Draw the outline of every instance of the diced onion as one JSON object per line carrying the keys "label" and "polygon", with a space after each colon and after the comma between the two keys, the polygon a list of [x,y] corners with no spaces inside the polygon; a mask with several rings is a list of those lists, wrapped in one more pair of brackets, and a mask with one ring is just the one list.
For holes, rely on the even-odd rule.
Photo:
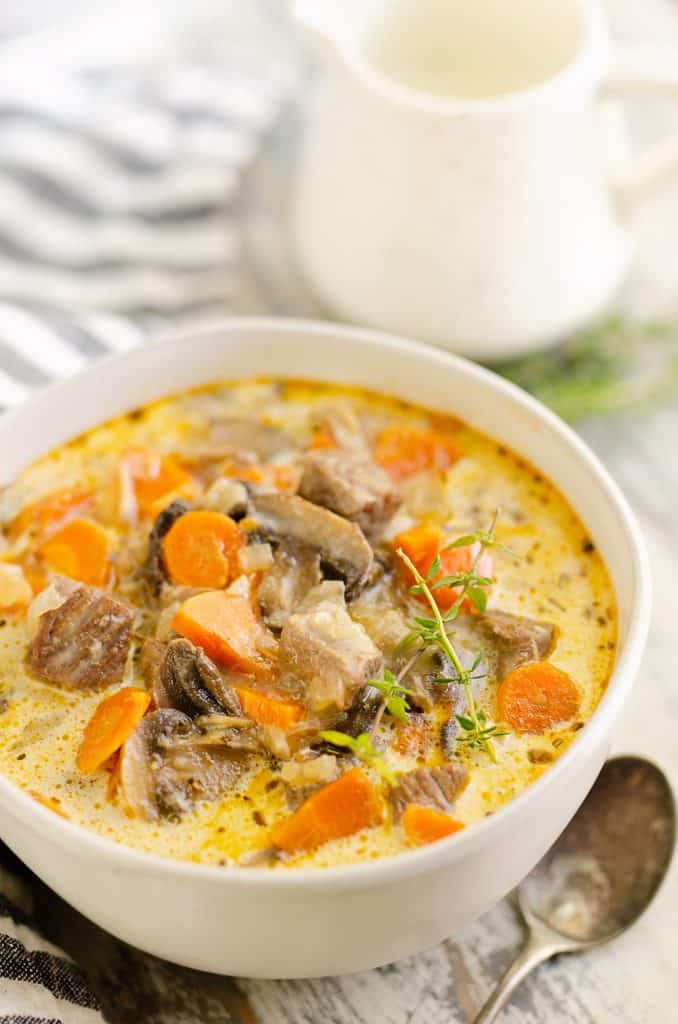
{"label": "diced onion", "polygon": [[260,543],[247,546],[241,548],[238,555],[240,567],[244,573],[250,573],[259,571],[263,571],[271,566],[273,562],[273,552],[270,544],[266,543]]}
{"label": "diced onion", "polygon": [[58,577],[39,593],[31,603],[28,609],[26,619],[26,625],[29,636],[34,635],[37,631],[39,620],[42,615],[61,606],[75,589],[77,589],[78,584],[71,580],[64,577]]}
{"label": "diced onion", "polygon": [[20,566],[9,563],[0,563],[0,610],[27,604],[31,601],[33,594],[32,589]]}
{"label": "diced onion", "polygon": [[299,786],[323,783],[328,781],[336,774],[336,756],[331,754],[324,754],[315,758],[303,761],[289,761],[282,765],[280,771],[280,776],[285,783],[294,786]]}

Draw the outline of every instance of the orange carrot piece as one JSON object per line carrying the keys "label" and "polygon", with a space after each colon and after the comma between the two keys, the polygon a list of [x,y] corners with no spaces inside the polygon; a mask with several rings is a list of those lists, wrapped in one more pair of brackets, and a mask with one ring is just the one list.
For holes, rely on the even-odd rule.
{"label": "orange carrot piece", "polygon": [[309,450],[313,451],[317,450],[336,449],[338,446],[335,439],[327,428],[323,427],[319,427],[314,430],[309,446]]}
{"label": "orange carrot piece", "polygon": [[576,685],[568,675],[547,661],[539,661],[523,665],[510,672],[501,683],[497,693],[497,708],[499,720],[507,724],[516,732],[541,733],[575,716],[580,708],[580,697]]}
{"label": "orange carrot piece", "polygon": [[69,816],[62,806],[60,801],[57,797],[44,796],[36,791],[32,790],[27,791],[31,797],[48,809],[65,819],[68,820]]}
{"label": "orange carrot piece", "polygon": [[[476,557],[480,546],[476,543],[462,547],[444,550],[445,546],[454,541],[454,536],[448,534],[438,525],[427,523],[422,523],[398,535],[392,541],[393,550],[402,549],[425,579],[436,556],[440,554],[440,569],[429,583],[435,583],[444,577],[456,576],[469,571]],[[433,589],[432,593],[439,608],[444,611],[448,610],[456,600],[459,593],[459,587],[446,586]],[[476,568],[476,575],[490,578],[494,569],[491,555],[484,551]],[[407,586],[412,586],[415,582],[413,575],[406,565],[398,558],[398,571]],[[462,603],[462,608],[467,609],[471,607],[471,602],[467,599]],[[423,604],[427,603],[424,595],[419,595],[417,599]]]}
{"label": "orange carrot piece", "polygon": [[393,425],[385,428],[377,437],[375,448],[375,460],[397,482],[423,471],[431,469],[443,471],[449,469],[463,455],[456,442],[448,435],[432,429],[419,429],[411,427]]}
{"label": "orange carrot piece", "polygon": [[269,676],[271,667],[268,660],[258,647],[258,640],[262,629],[248,596],[227,591],[216,590],[202,593],[189,598],[179,607],[172,621],[172,628],[201,648],[216,662],[242,672],[261,677]]}
{"label": "orange carrot piece", "polygon": [[110,577],[110,554],[109,541],[106,531],[94,521],[84,518],[78,518],[72,520],[45,540],[40,547],[39,551],[49,568],[58,573],[92,586],[104,586]]}
{"label": "orange carrot piece", "polygon": [[383,805],[377,790],[361,769],[356,767],[351,769],[312,795],[295,812],[272,830],[272,843],[289,854],[313,849],[331,840],[341,838],[380,824],[383,817]]}
{"label": "orange carrot piece", "polygon": [[57,491],[24,507],[10,524],[9,531],[10,539],[15,539],[28,529],[34,529],[36,533],[42,535],[63,524],[67,518],[79,515],[92,505],[93,497],[92,490],[80,485],[75,485]]}
{"label": "orange carrot piece", "polygon": [[284,730],[290,730],[303,716],[304,710],[301,705],[271,697],[252,689],[236,687],[235,690],[239,698],[245,716],[263,725],[271,725]]}
{"label": "orange carrot piece", "polygon": [[401,822],[408,841],[416,845],[423,845],[436,841],[459,831],[465,827],[463,823],[436,808],[414,804],[408,804],[403,811]]}
{"label": "orange carrot piece", "polygon": [[84,731],[83,738],[76,756],[76,765],[81,772],[90,773],[103,765],[126,741],[140,722],[150,705],[151,697],[146,691],[133,687],[125,687],[108,696],[99,704]]}
{"label": "orange carrot piece", "polygon": [[176,520],[163,540],[163,553],[165,565],[172,583],[198,587],[224,588],[239,572],[237,554],[245,542],[244,534],[230,517],[216,511],[198,510],[188,512]]}
{"label": "orange carrot piece", "polygon": [[279,465],[268,463],[260,463],[248,465],[232,465],[226,469],[225,475],[247,483],[262,484],[275,488],[283,493],[291,493],[295,491],[299,481],[300,473],[299,468],[289,465]]}
{"label": "orange carrot piece", "polygon": [[178,497],[191,497],[193,489],[190,476],[175,460],[144,449],[132,448],[123,455],[121,470],[129,475],[140,515],[149,516],[158,510],[159,504],[163,505]]}

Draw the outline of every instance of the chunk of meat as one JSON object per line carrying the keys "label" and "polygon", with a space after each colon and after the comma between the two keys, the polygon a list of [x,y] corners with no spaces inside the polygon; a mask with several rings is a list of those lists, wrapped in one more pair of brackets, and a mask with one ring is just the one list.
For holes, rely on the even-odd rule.
{"label": "chunk of meat", "polygon": [[468,770],[460,762],[453,762],[444,766],[435,768],[423,768],[404,773],[399,776],[397,785],[391,789],[389,796],[395,821],[399,821],[403,811],[408,804],[434,807],[442,811],[448,811],[453,803],[469,782]]}
{"label": "chunk of meat", "polygon": [[295,495],[269,494],[258,494],[252,501],[252,514],[263,537],[290,541],[305,545],[319,553],[321,564],[345,582],[348,597],[354,596],[364,585],[373,563],[373,552],[359,526],[328,510]]}
{"label": "chunk of meat", "polygon": [[279,653],[279,662],[282,675],[287,675],[304,684],[308,706],[314,711],[343,710],[351,703],[358,689],[366,683],[380,667],[382,655],[362,626],[352,620],[346,611],[343,585],[337,581],[325,581],[310,592],[300,609],[289,618],[281,634]]}
{"label": "chunk of meat", "polygon": [[158,696],[160,689],[160,671],[164,658],[167,645],[158,639],[152,638],[147,638],[141,647],[139,667],[147,689],[153,696],[157,706],[168,706],[159,703]]}
{"label": "chunk of meat", "polygon": [[217,799],[233,785],[246,766],[248,751],[231,749],[219,741],[218,733],[205,744],[201,733],[186,715],[174,709],[163,708],[145,717],[123,746],[120,758],[120,780],[122,794],[132,813],[147,821],[156,821],[161,818],[178,819],[199,801]]}
{"label": "chunk of meat", "polygon": [[357,523],[365,531],[372,531],[390,518],[400,503],[400,497],[387,474],[368,457],[354,451],[338,449],[328,449],[310,452],[304,457],[299,492],[302,497]]}
{"label": "chunk of meat", "polygon": [[321,582],[320,562],[319,553],[304,545],[293,543],[282,543],[277,546],[273,556],[273,563],[263,574],[258,588],[257,595],[262,614],[267,625],[273,629],[282,629],[290,615],[312,588]]}
{"label": "chunk of meat", "polygon": [[131,641],[134,614],[129,607],[93,588],[80,586],[58,607],[46,612],[39,618],[37,631],[28,649],[27,664],[30,671],[38,678],[48,683],[84,690],[100,690],[122,681]]}
{"label": "chunk of meat", "polygon": [[175,500],[159,513],[150,532],[147,558],[142,568],[142,575],[154,595],[158,597],[164,582],[168,579],[163,556],[163,539],[177,520],[189,511],[190,506],[184,500]]}
{"label": "chunk of meat", "polygon": [[165,650],[156,680],[154,695],[158,707],[172,707],[192,717],[198,714],[219,713],[226,712],[230,715],[242,716],[242,709],[237,694],[223,678],[217,667],[203,651],[188,640],[180,637],[171,641]]}
{"label": "chunk of meat", "polygon": [[226,451],[230,451],[234,454],[255,456],[258,460],[267,460],[288,452],[294,452],[299,446],[295,438],[285,430],[256,418],[229,416],[215,422],[212,426],[210,436],[211,443],[220,446]]}
{"label": "chunk of meat", "polygon": [[491,610],[477,617],[478,626],[485,634],[488,640],[496,647],[497,659],[497,678],[501,681],[514,669],[524,664],[545,659],[552,652],[557,639],[557,629],[552,623],[544,622],[498,610]]}

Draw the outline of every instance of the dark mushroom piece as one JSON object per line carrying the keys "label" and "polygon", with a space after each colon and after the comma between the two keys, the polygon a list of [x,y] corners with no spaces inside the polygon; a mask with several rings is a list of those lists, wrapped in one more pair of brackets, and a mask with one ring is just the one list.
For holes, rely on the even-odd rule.
{"label": "dark mushroom piece", "polygon": [[345,581],[347,597],[351,598],[363,587],[368,577],[373,561],[373,552],[362,531],[358,525],[326,509],[295,495],[269,494],[256,495],[252,501],[252,514],[257,523],[258,532],[266,538],[292,541],[306,546],[318,552],[325,573]]}
{"label": "dark mushroom piece", "polygon": [[234,716],[242,716],[242,709],[236,693],[223,678],[218,669],[202,650],[184,638],[175,638],[168,645],[155,680],[154,699],[160,708],[173,708],[189,715],[227,712]]}
{"label": "dark mushroom piece", "polygon": [[149,535],[148,554],[141,571],[142,576],[154,596],[158,596],[167,578],[162,549],[162,541],[176,521],[189,510],[189,505],[181,500],[175,500],[158,514]]}
{"label": "dark mushroom piece", "polygon": [[156,821],[161,818],[177,820],[200,800],[215,800],[231,787],[247,765],[249,751],[235,750],[219,742],[201,744],[201,734],[188,716],[174,709],[163,708],[144,718],[122,748],[120,759],[120,779],[122,794],[134,814],[147,821]]}

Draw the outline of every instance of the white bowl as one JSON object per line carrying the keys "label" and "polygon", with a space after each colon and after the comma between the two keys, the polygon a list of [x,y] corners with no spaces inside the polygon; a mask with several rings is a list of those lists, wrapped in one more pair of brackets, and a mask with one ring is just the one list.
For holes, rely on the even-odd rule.
{"label": "white bowl", "polygon": [[271,872],[180,863],[126,848],[61,819],[0,777],[0,836],[32,870],[78,910],[123,940],[159,956],[202,970],[253,977],[284,978],[330,975],[366,969],[399,959],[432,945],[467,925],[515,886],[554,841],[586,795],[608,754],[615,724],[638,668],[650,616],[650,582],[643,542],[627,504],[608,474],[579,438],[550,412],[511,384],[469,362],[443,352],[366,330],[292,320],[242,319],[171,337],[163,342],[100,362],[78,376],[38,394],[32,401],[0,420],[1,481],[8,482],[25,464],[55,446],[104,420],[164,395],[221,378],[261,375],[301,377],[364,386],[456,415],[519,452],[555,482],[579,514],[608,565],[619,606],[620,647],[615,671],[598,709],[565,754],[535,783],[501,810],[458,835],[391,859],[342,867]]}

